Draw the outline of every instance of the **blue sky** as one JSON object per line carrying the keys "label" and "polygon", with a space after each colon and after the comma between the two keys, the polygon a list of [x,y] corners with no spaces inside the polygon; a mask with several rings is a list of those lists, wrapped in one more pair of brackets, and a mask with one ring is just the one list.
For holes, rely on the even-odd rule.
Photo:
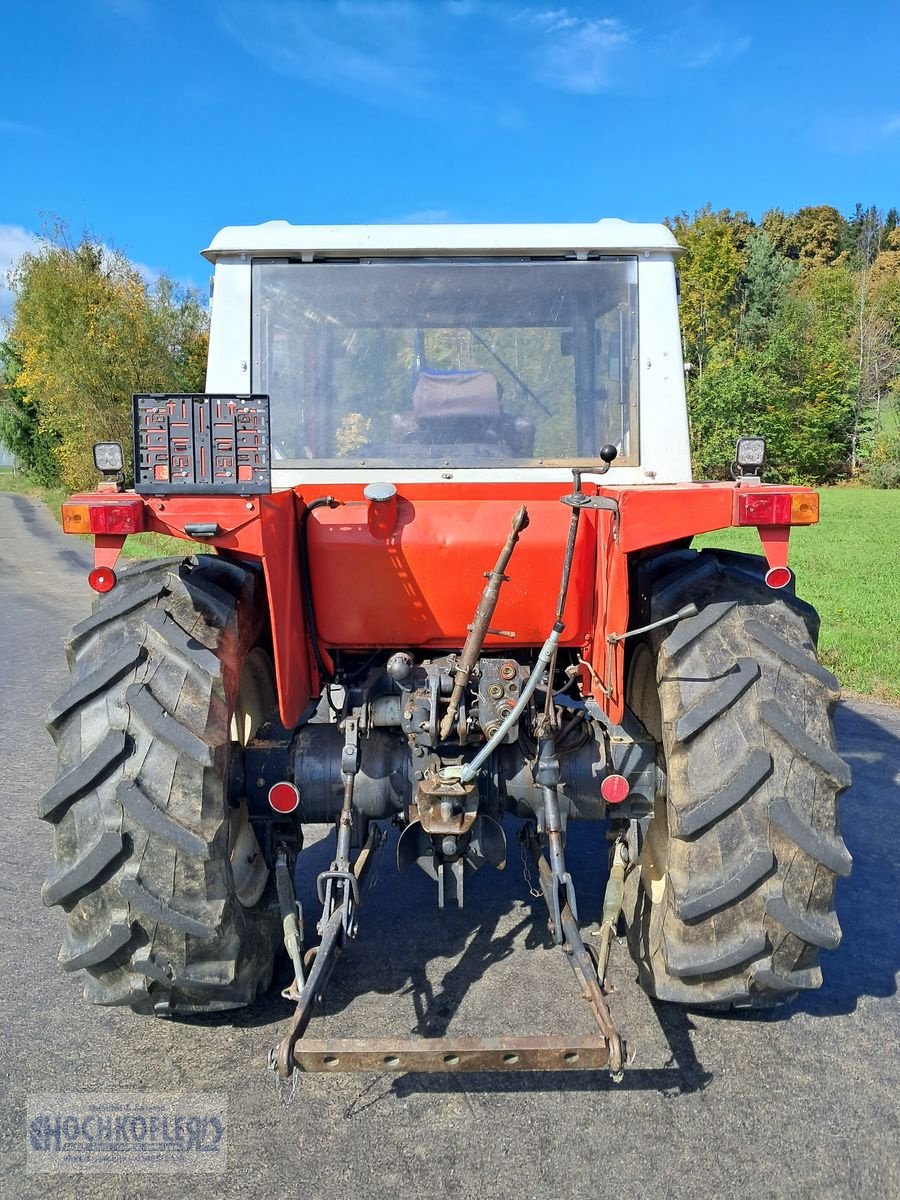
{"label": "blue sky", "polygon": [[652,221],[705,204],[745,209],[756,218],[767,208],[829,203],[848,213],[857,200],[885,209],[900,204],[900,88],[896,3],[625,4],[466,0],[30,0],[3,5],[0,86],[0,267],[25,249],[47,213],[114,243],[147,268],[205,287],[209,271],[197,254],[221,225],[281,218],[301,222],[594,220],[602,215]]}

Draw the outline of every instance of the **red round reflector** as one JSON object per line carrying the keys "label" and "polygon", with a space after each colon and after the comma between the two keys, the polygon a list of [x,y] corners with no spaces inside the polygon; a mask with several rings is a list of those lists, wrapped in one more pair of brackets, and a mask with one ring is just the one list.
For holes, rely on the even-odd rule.
{"label": "red round reflector", "polygon": [[117,579],[115,572],[111,568],[103,567],[96,567],[88,574],[88,582],[90,587],[98,593],[104,593],[108,592],[116,585]]}
{"label": "red round reflector", "polygon": [[282,814],[289,814],[296,810],[300,801],[299,789],[292,783],[283,781],[275,784],[270,788],[268,800],[271,808],[276,812]]}
{"label": "red round reflector", "polygon": [[780,589],[785,587],[793,580],[793,574],[789,568],[781,566],[782,567],[774,567],[767,571],[765,578],[765,582],[771,589]]}
{"label": "red round reflector", "polygon": [[617,804],[623,802],[630,793],[630,785],[623,775],[615,774],[610,774],[603,779],[600,786],[601,795],[607,804]]}

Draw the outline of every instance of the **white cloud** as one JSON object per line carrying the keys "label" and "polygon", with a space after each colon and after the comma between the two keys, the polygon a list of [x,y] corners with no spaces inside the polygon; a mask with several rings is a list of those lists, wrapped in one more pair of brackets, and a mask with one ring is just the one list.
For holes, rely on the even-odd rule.
{"label": "white cloud", "polygon": [[103,0],[104,5],[116,15],[144,27],[150,25],[151,9],[148,0]]}
{"label": "white cloud", "polygon": [[885,143],[895,140],[900,132],[900,112],[887,117],[870,113],[856,113],[851,115],[845,114],[830,114],[813,127],[814,134],[822,145],[830,152],[851,157],[871,153],[885,147]]}
{"label": "white cloud", "polygon": [[579,25],[583,19],[569,14],[568,9],[562,9],[550,10],[537,12],[533,11],[529,14],[534,24],[541,26],[548,32],[555,32]]}
{"label": "white cloud", "polygon": [[704,44],[698,44],[689,48],[683,59],[683,65],[689,69],[703,68],[715,62],[728,63],[733,61],[748,51],[752,43],[752,38],[745,36],[725,39]]}
{"label": "white cloud", "polygon": [[40,243],[38,235],[20,226],[0,224],[0,318],[7,318],[11,315],[14,297],[9,285],[9,273],[24,253],[36,250]]}
{"label": "white cloud", "polygon": [[444,117],[476,114],[499,128],[520,129],[527,123],[506,97],[521,95],[523,75],[548,88],[581,96],[632,92],[652,86],[658,92],[679,72],[733,60],[749,48],[751,40],[726,25],[688,15],[673,25],[649,31],[632,27],[597,6],[513,4],[506,0],[331,0],[217,0],[220,25],[242,49],[269,69],[326,91],[343,93],[369,104],[406,111],[426,108]]}
{"label": "white cloud", "polygon": [[651,31],[632,27],[614,16],[582,16],[566,8],[521,10],[518,19],[527,21],[535,32],[537,43],[532,49],[533,77],[546,86],[580,95],[642,91],[650,85],[656,91],[664,91],[679,72],[730,63],[748,51],[753,42],[721,21],[699,20],[696,11],[682,16],[678,23]]}
{"label": "white cloud", "polygon": [[140,262],[131,263],[138,272],[147,288],[153,288],[164,272]]}
{"label": "white cloud", "polygon": [[251,3],[246,0],[228,0],[220,7],[220,19],[227,33],[247,52],[277,72],[377,103],[407,102],[423,97],[436,77],[430,62],[429,40],[421,35],[428,15],[419,5],[402,0],[385,0],[384,4],[361,0],[340,0],[335,6],[304,3],[287,4],[271,0]]}
{"label": "white cloud", "polygon": [[[125,255],[130,266],[137,271],[146,288],[152,289],[158,281],[163,272],[147,265],[130,259]],[[123,252],[111,247],[104,243],[99,243],[102,254],[101,261],[101,267],[111,267],[115,259],[121,257]]]}
{"label": "white cloud", "polygon": [[565,91],[588,95],[610,90],[616,79],[616,69],[621,53],[632,41],[632,33],[616,18],[583,18],[570,16],[565,9],[539,15],[540,22],[544,26],[545,42],[537,51],[536,77],[540,82]]}

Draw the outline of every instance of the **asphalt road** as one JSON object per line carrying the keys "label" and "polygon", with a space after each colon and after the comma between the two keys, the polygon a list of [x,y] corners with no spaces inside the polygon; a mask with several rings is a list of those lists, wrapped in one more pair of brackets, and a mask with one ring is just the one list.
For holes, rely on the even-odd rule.
{"label": "asphalt road", "polygon": [[[897,980],[900,901],[900,709],[853,701],[841,705],[836,720],[839,745],[854,768],[855,783],[843,802],[843,832],[855,860],[853,875],[838,883],[838,909],[845,937],[838,951],[824,955],[824,987],[772,1016],[708,1017],[652,1004],[637,987],[625,946],[614,948],[612,1009],[626,1037],[638,1047],[638,1059],[620,1086],[593,1073],[443,1076],[303,1076],[291,1106],[283,1108],[265,1064],[267,1049],[281,1036],[290,1008],[276,996],[226,1019],[171,1023],[83,1005],[78,979],[57,968],[63,915],[43,908],[38,893],[51,855],[51,829],[35,818],[36,800],[53,779],[53,747],[43,725],[45,709],[66,680],[62,643],[68,628],[90,609],[85,549],[60,534],[46,510],[21,497],[0,494],[0,788],[3,816],[0,867],[2,1070],[0,1188],[4,1197],[67,1196],[334,1196],[567,1197],[900,1197]],[[503,874],[484,869],[471,883],[464,912],[437,913],[431,883],[417,871],[398,877],[388,855],[363,910],[361,935],[337,968],[324,1012],[312,1022],[311,1036],[592,1032],[567,964],[545,941],[545,918],[530,900],[514,855]],[[26,1103],[36,1093],[73,1091],[223,1092],[227,1098],[228,1168],[214,1176],[27,1174]],[[583,918],[597,919],[603,883],[603,830],[586,827],[571,836],[570,858]],[[307,913],[313,909],[312,882],[327,850],[312,845],[303,879]]]}

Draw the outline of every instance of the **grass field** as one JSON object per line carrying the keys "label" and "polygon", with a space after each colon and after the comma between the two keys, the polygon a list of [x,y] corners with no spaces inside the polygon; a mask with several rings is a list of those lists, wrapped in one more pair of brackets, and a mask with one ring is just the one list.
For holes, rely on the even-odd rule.
{"label": "grass field", "polygon": [[[900,492],[849,487],[821,489],[821,522],[816,526],[795,529],[791,536],[790,564],[797,576],[797,593],[814,605],[821,614],[820,658],[837,674],[846,691],[900,704]],[[184,553],[185,542],[155,534],[142,534],[127,539],[124,552],[127,557],[144,558]],[[727,529],[697,538],[695,545],[760,553],[759,539],[755,529]],[[0,491],[14,491],[42,498],[58,518],[65,492],[34,487],[22,475],[0,470]]]}

